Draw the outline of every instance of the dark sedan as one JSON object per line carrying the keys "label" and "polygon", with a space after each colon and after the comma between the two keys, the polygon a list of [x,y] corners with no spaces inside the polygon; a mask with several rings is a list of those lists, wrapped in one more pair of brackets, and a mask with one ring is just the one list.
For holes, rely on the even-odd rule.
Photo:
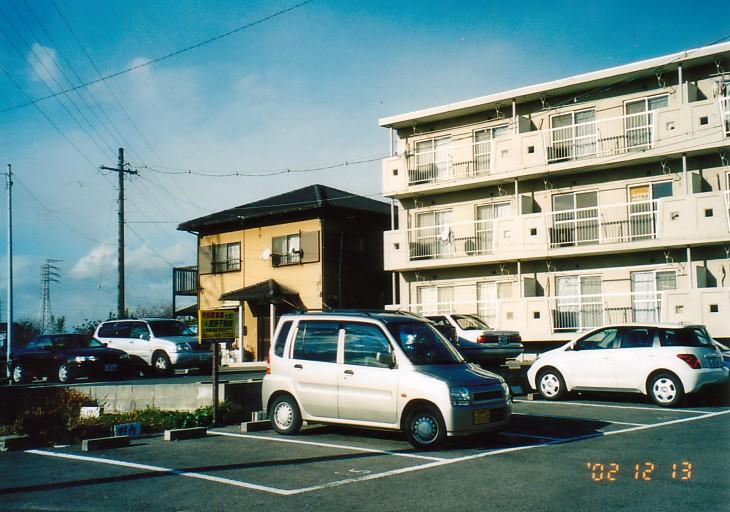
{"label": "dark sedan", "polygon": [[128,354],[120,350],[112,349],[95,339],[79,334],[54,334],[37,336],[31,340],[21,349],[14,351],[11,355],[11,375],[14,383],[30,382],[33,378],[47,377],[62,383],[69,383],[79,377],[101,378],[106,377],[117,377],[130,371],[130,360]]}

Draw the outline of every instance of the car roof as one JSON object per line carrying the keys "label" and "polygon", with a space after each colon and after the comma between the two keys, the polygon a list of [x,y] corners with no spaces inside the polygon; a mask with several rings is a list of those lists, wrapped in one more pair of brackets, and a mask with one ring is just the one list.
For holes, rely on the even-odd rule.
{"label": "car roof", "polygon": [[113,319],[107,320],[101,323],[121,322],[144,321],[181,321],[175,318],[155,317],[150,317],[148,318],[133,318],[117,319]]}
{"label": "car roof", "polygon": [[419,315],[405,311],[397,310],[336,310],[332,311],[320,311],[294,312],[281,316],[291,319],[306,319],[310,318],[331,319],[347,317],[351,317],[366,319],[376,319],[386,323],[400,323],[406,321],[414,321],[426,323],[431,323],[428,319]]}
{"label": "car roof", "polygon": [[706,328],[704,325],[691,323],[673,323],[648,322],[644,323],[623,323],[609,324],[597,327],[590,330],[593,331],[605,328],[615,328],[630,327],[639,328],[643,327],[648,328],[681,329],[686,328]]}

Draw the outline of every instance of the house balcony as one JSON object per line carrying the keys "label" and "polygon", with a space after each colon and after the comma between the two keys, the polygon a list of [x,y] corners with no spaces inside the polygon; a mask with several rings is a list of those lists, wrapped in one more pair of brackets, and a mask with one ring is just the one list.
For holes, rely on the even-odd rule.
{"label": "house balcony", "polygon": [[730,98],[723,97],[665,107],[648,112],[618,116],[598,117],[593,121],[556,128],[528,131],[530,125],[524,117],[518,118],[519,133],[507,134],[488,141],[457,140],[457,136],[448,144],[420,153],[411,151],[401,155],[385,158],[382,163],[383,195],[399,198],[468,189],[505,182],[549,172],[554,175],[582,168],[618,166],[649,159],[700,151],[726,144],[730,131]]}
{"label": "house balcony", "polygon": [[402,271],[495,263],[499,262],[614,253],[662,248],[673,246],[699,245],[730,241],[730,190],[664,198],[656,200],[606,205],[483,220],[465,219],[445,224],[388,231],[384,233],[385,271]]}

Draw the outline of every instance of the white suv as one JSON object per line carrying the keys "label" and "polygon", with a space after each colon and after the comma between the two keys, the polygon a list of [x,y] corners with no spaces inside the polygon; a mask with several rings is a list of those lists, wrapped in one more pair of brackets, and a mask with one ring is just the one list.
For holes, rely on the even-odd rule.
{"label": "white suv", "polygon": [[103,322],[98,326],[93,336],[110,347],[127,352],[134,362],[143,364],[145,369],[150,368],[158,376],[171,375],[176,368],[198,368],[203,372],[211,373],[212,359],[210,352],[198,345],[198,339],[184,323],[170,318],[150,318],[151,319],[116,320]]}
{"label": "white suv", "polygon": [[706,385],[726,381],[728,377],[728,369],[724,366],[722,354],[702,325],[649,324],[608,326],[596,329],[561,347],[541,355],[529,369],[527,375],[530,385],[547,400],[559,400],[572,390],[603,390],[641,393],[647,395],[659,406],[677,406],[686,394],[695,393]]}
{"label": "white suv", "polygon": [[299,431],[303,421],[402,430],[411,444],[420,449],[433,447],[444,441],[446,437],[498,430],[509,422],[512,404],[509,387],[501,377],[467,363],[431,323],[421,318],[392,312],[340,312],[285,315],[279,321],[269,355],[269,367],[262,386],[262,400],[275,430],[281,434],[293,434]]}

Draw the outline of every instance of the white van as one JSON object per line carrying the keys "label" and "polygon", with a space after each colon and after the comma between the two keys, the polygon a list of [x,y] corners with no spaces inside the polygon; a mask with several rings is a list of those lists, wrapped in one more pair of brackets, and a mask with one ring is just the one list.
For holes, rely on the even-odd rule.
{"label": "white van", "polygon": [[199,347],[197,337],[183,322],[168,318],[148,318],[150,319],[116,320],[103,322],[98,326],[93,336],[110,347],[127,352],[133,360],[161,376],[173,374],[176,368],[198,368],[204,373],[210,373],[212,366],[212,358],[209,350]]}
{"label": "white van", "polygon": [[279,321],[269,355],[269,365],[262,387],[262,402],[268,413],[274,429],[281,434],[296,434],[304,422],[341,424],[403,431],[411,444],[418,449],[432,448],[448,437],[494,431],[503,428],[510,420],[512,402],[509,387],[501,377],[466,362],[444,337],[426,319],[394,312],[340,312],[284,315]]}

